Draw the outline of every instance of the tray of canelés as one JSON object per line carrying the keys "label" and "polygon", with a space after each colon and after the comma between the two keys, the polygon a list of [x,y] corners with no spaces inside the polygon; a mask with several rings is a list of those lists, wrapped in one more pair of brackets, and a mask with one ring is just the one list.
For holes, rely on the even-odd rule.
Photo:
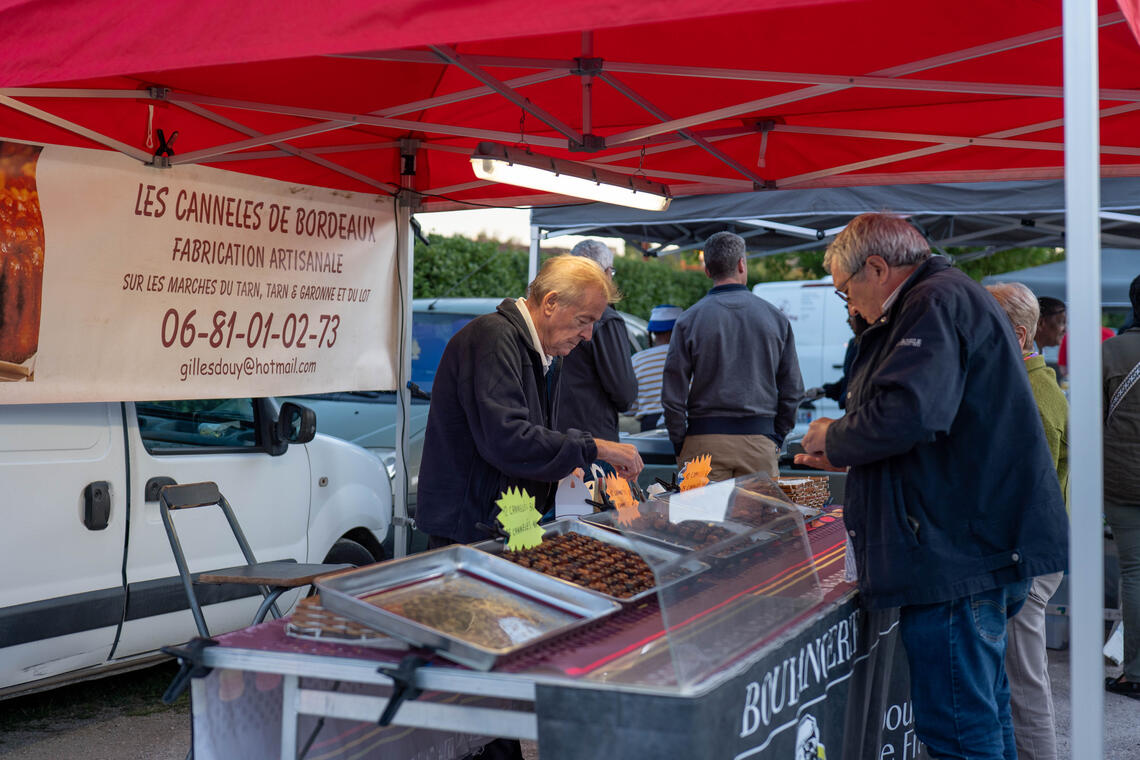
{"label": "tray of canel\u00e9s", "polygon": [[621,605],[598,594],[552,577],[536,574],[516,564],[465,545],[454,545],[395,560],[371,565],[325,577],[316,581],[325,609],[472,668],[488,671],[502,658],[591,623],[621,609]]}
{"label": "tray of canel\u00e9s", "polygon": [[[498,555],[518,565],[586,588],[610,599],[623,603],[634,603],[657,592],[659,587],[666,586],[706,569],[706,565],[670,548],[652,544],[641,544],[636,547],[632,541],[618,534],[580,521],[572,516],[543,525],[545,533],[542,543],[535,547],[519,551],[508,550],[502,540],[484,541],[474,547]],[[650,563],[658,570],[656,576]]]}
{"label": "tray of canel\u00e9s", "polygon": [[705,551],[702,556],[714,560],[725,560],[734,559],[775,537],[768,531],[757,531],[753,527],[730,521],[717,521],[689,519],[671,521],[667,513],[667,506],[654,508],[643,504],[639,514],[629,522],[620,522],[617,511],[606,511],[581,516],[581,520],[589,524],[645,540],[676,551],[687,552]]}

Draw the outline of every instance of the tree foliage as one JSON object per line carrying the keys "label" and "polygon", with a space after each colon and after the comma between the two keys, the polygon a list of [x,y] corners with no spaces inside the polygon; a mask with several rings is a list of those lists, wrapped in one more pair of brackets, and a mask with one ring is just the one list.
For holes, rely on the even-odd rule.
{"label": "tree foliage", "polygon": [[[983,277],[1064,260],[1065,256],[1063,251],[1053,248],[1035,248],[1013,249],[982,257],[969,259],[958,263],[959,268],[975,280],[981,281]],[[974,250],[961,248],[962,249],[951,249],[947,252],[955,256],[969,255]]]}
{"label": "tree foliage", "polygon": [[517,297],[524,295],[527,282],[527,250],[519,246],[491,240],[474,240],[460,236],[444,236],[433,234],[429,236],[430,246],[417,240],[414,253],[413,297]]}
{"label": "tree foliage", "polygon": [[[474,240],[460,236],[443,236],[432,234],[429,246],[416,242],[413,290],[416,297],[517,297],[524,294],[527,283],[527,248],[492,240]],[[646,259],[634,247],[627,247],[625,255],[614,258],[615,280],[624,297],[617,308],[648,320],[652,306],[668,303],[686,309],[706,294],[711,283],[704,273],[699,250]],[[824,250],[793,252],[750,259],[748,263],[748,286],[759,282],[820,279],[828,274],[823,266]],[[1061,260],[1065,254],[1052,248],[1016,249],[976,258],[977,249],[959,248],[946,251],[953,257],[965,257],[958,266],[976,281],[985,276]],[[561,252],[543,252],[554,256]]]}
{"label": "tree foliage", "polygon": [[615,258],[615,281],[624,296],[616,308],[648,320],[652,309],[655,305],[668,304],[687,308],[704,296],[711,284],[702,271],[682,270],[675,261],[665,258],[645,260],[640,256],[627,256]]}

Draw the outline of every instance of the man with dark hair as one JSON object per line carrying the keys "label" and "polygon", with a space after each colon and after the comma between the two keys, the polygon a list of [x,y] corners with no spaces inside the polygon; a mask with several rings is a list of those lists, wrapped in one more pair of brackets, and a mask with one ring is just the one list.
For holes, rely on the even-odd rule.
{"label": "man with dark hair", "polygon": [[1046,296],[1038,297],[1040,315],[1036,332],[1036,341],[1039,349],[1048,347],[1059,346],[1066,330],[1066,322],[1067,314],[1064,302],[1056,298]]}
{"label": "man with dark hair", "polygon": [[834,279],[836,292],[871,324],[862,334],[849,385],[845,417],[813,421],[796,462],[827,469],[849,468],[844,515],[863,601],[873,608],[899,608],[899,630],[910,666],[912,699],[918,735],[933,757],[999,760],[1016,756],[1004,659],[1007,619],[1020,609],[1032,578],[1065,569],[1068,520],[1050,452],[1010,322],[990,293],[941,257],[933,257],[923,236],[904,219],[884,214],[863,214],[852,221],[829,246],[824,262]]}
{"label": "man with dark hair", "polygon": [[[1105,418],[1103,435],[1104,513],[1116,544],[1121,569],[1122,607],[1122,623],[1124,627],[1124,654],[1122,675],[1106,681],[1106,690],[1140,699],[1140,466],[1140,393],[1140,340],[1140,326],[1133,326],[1102,344],[1103,396]],[[1131,282],[1129,294],[1134,313],[1140,314],[1140,276]]]}
{"label": "man with dark hair", "polygon": [[668,349],[662,385],[662,404],[669,436],[681,463],[703,454],[711,454],[710,480],[722,480],[756,472],[778,477],[777,451],[784,437],[794,425],[797,406],[804,393],[790,321],[777,308],[748,291],[744,240],[730,231],[713,234],[704,246],[705,272],[715,285],[701,300],[677,318]]}
{"label": "man with dark hair", "polygon": [[[593,328],[592,338],[581,343],[562,360],[558,411],[553,426],[562,433],[575,429],[588,432],[597,438],[617,441],[619,435],[618,414],[628,409],[637,399],[637,383],[631,360],[632,352],[624,320],[611,305],[607,306]],[[612,251],[598,240],[586,239],[574,246],[570,255],[589,259],[599,266],[612,283],[614,272]]]}

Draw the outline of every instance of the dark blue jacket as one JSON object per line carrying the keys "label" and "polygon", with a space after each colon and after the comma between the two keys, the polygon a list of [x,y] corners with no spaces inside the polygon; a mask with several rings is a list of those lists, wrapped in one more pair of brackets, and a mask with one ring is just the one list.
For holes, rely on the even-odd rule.
{"label": "dark blue jacket", "polygon": [[637,398],[638,386],[632,365],[630,343],[624,319],[612,306],[607,306],[602,316],[594,326],[591,340],[582,342],[563,359],[558,384],[557,415],[553,424],[558,431],[567,432],[572,429],[587,431],[596,438],[613,441],[619,441],[619,425],[618,414],[627,410]]}
{"label": "dark blue jacket", "polygon": [[1011,325],[995,299],[982,287],[940,257],[932,257],[914,272],[887,313],[862,334],[849,385],[846,416],[831,424],[826,439],[826,453],[833,465],[851,465],[846,487],[845,521],[854,548],[861,592],[873,608],[943,602],[1065,568],[1067,557],[1067,516],[1051,457]]}
{"label": "dark blue jacket", "polygon": [[504,300],[493,313],[477,317],[453,336],[444,350],[434,382],[419,477],[416,522],[421,531],[465,543],[490,537],[475,527],[479,521],[491,526],[497,498],[510,486],[520,486],[534,496],[540,514],[552,503],[555,484],[577,467],[586,468],[596,457],[596,446],[591,435],[575,430],[562,434],[549,428],[552,408],[541,358],[533,345],[530,332],[513,299]]}

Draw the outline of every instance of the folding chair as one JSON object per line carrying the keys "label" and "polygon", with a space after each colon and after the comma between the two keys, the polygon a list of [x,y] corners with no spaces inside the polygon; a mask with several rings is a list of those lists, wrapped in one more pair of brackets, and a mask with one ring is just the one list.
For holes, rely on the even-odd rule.
{"label": "folding chair", "polygon": [[[264,598],[253,620],[253,624],[260,623],[271,608],[277,617],[281,617],[275,601],[286,591],[311,584],[317,576],[351,567],[347,564],[300,564],[290,560],[257,562],[231,507],[214,482],[203,482],[191,484],[164,486],[159,493],[160,512],[199,634],[206,639],[210,637],[194,588],[195,583],[257,585]],[[171,511],[213,505],[220,507],[246,560],[247,565],[204,573],[192,578],[172,518]]]}

